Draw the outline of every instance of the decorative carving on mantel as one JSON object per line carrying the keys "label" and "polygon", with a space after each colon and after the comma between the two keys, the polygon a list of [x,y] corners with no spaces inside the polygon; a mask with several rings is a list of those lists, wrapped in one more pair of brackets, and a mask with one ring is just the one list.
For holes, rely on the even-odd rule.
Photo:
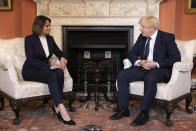
{"label": "decorative carving on mantel", "polygon": [[164,0],[33,0],[37,3],[38,7],[38,14],[40,14],[52,16],[81,16],[86,17],[84,16],[90,17],[88,16],[93,17],[93,16],[98,17],[114,17],[118,16],[123,17],[142,16],[148,14],[157,16],[157,8],[159,11],[159,3]]}
{"label": "decorative carving on mantel", "polygon": [[140,2],[141,3],[137,2],[139,3],[111,3],[110,6],[110,16],[141,16],[145,15],[147,10],[146,11],[147,4],[144,4]]}
{"label": "decorative carving on mantel", "polygon": [[65,4],[53,3],[55,4],[49,4],[49,15],[52,16],[85,16],[85,4],[79,4],[77,3],[73,4],[69,3]]}
{"label": "decorative carving on mantel", "polygon": [[109,16],[109,2],[87,2],[86,5],[86,16]]}

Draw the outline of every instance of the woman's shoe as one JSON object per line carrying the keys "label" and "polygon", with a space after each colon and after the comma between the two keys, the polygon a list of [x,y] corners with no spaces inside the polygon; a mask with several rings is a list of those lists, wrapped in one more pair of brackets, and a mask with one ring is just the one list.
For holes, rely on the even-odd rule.
{"label": "woman's shoe", "polygon": [[53,112],[54,117],[56,115],[59,121],[63,121],[61,120],[63,119],[58,111],[57,113],[54,107],[54,106],[51,107],[51,108]]}
{"label": "woman's shoe", "polygon": [[57,116],[60,120],[61,121],[65,124],[70,125],[76,125],[76,124],[73,120],[65,121],[62,117],[60,113],[58,113]]}
{"label": "woman's shoe", "polygon": [[73,120],[67,121],[63,120],[63,123],[69,125],[76,125],[76,124]]}
{"label": "woman's shoe", "polygon": [[61,121],[63,120],[62,115],[61,117],[60,112],[58,112],[57,115],[58,120]]}

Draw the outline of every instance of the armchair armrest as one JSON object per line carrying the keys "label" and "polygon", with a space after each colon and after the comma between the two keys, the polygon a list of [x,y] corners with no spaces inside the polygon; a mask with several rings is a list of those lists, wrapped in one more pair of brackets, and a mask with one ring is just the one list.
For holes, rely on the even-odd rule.
{"label": "armchair armrest", "polygon": [[21,83],[19,79],[19,77],[16,71],[16,69],[13,62],[10,60],[4,60],[0,62],[2,63],[1,64],[0,66],[4,68],[1,68],[0,71],[1,69],[0,78],[0,90],[12,97],[15,98],[21,98],[22,88],[20,83]]}
{"label": "armchair armrest", "polygon": [[176,71],[177,70],[181,72],[188,72],[192,70],[193,66],[193,62],[189,61],[184,61],[182,62],[178,62],[174,63],[173,68],[174,70],[174,67]]}
{"label": "armchair armrest", "polygon": [[182,62],[178,62],[174,63],[172,71],[172,74],[170,79],[166,86],[167,90],[168,90],[168,94],[169,98],[168,98],[169,100],[171,96],[174,98],[176,98],[182,95],[190,92],[191,84],[191,70],[193,66],[193,63],[190,61],[184,61]]}
{"label": "armchair armrest", "polygon": [[5,71],[8,71],[9,77],[11,81],[15,84],[18,84],[19,86],[19,79],[16,71],[14,65],[12,61],[8,60],[4,60],[1,65],[1,69]]}
{"label": "armchair armrest", "polygon": [[183,62],[178,62],[174,63],[172,71],[172,74],[170,80],[167,85],[170,85],[167,87],[173,87],[173,85],[179,85],[177,84],[175,83],[181,83],[183,80],[185,85],[190,85],[191,79],[190,81],[191,75],[191,70],[193,67],[193,63],[189,61],[185,61]]}
{"label": "armchair armrest", "polygon": [[184,61],[182,62],[178,62],[174,63],[172,71],[172,74],[170,79],[167,85],[168,85],[168,87],[175,89],[175,88],[179,90],[180,92],[180,90],[184,91],[188,89],[188,91],[190,91],[191,83],[191,71],[193,67],[193,63],[190,61]]}
{"label": "armchair armrest", "polygon": [[124,69],[128,68],[132,66],[132,64],[128,58],[127,58],[123,60],[124,68]]}

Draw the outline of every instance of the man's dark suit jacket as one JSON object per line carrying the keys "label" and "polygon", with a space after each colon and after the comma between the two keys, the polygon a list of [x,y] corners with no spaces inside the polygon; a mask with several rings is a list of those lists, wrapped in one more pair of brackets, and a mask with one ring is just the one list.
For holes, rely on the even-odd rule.
{"label": "man's dark suit jacket", "polygon": [[53,55],[53,52],[59,59],[64,56],[63,55],[62,51],[59,49],[54,40],[52,36],[47,35],[46,37],[49,51],[49,55],[46,59],[46,55],[45,53],[38,35],[33,34],[31,35],[26,37],[25,40],[25,46],[26,60],[23,66],[22,74],[28,73],[32,71],[35,71],[35,69],[42,70],[49,70],[50,68],[49,62],[49,58]]}
{"label": "man's dark suit jacket", "polygon": [[[181,61],[181,56],[179,51],[175,42],[175,36],[172,34],[158,30],[157,36],[155,42],[153,54],[153,61],[154,61],[158,63],[160,67],[159,69],[164,73],[168,80],[170,79],[172,70],[173,64],[178,61]],[[128,55],[128,58],[131,62],[133,66],[135,62],[136,61],[139,59],[143,60],[144,58],[144,52],[146,40],[147,38],[142,36],[141,33],[140,35],[136,42],[134,46],[130,51]]]}

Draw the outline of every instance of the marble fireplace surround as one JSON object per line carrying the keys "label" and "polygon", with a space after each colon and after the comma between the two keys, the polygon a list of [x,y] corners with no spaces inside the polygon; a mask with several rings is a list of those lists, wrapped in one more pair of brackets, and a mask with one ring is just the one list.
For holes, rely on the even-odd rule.
{"label": "marble fireplace surround", "polygon": [[134,35],[133,37],[135,42],[139,34],[140,34],[138,22],[141,16],[148,15],[153,15],[159,18],[159,7],[161,0],[34,0],[37,4],[37,15],[45,15],[50,17],[52,21],[51,25],[52,31],[51,29],[51,34],[54,38],[59,47],[62,48],[62,26],[134,26]]}

